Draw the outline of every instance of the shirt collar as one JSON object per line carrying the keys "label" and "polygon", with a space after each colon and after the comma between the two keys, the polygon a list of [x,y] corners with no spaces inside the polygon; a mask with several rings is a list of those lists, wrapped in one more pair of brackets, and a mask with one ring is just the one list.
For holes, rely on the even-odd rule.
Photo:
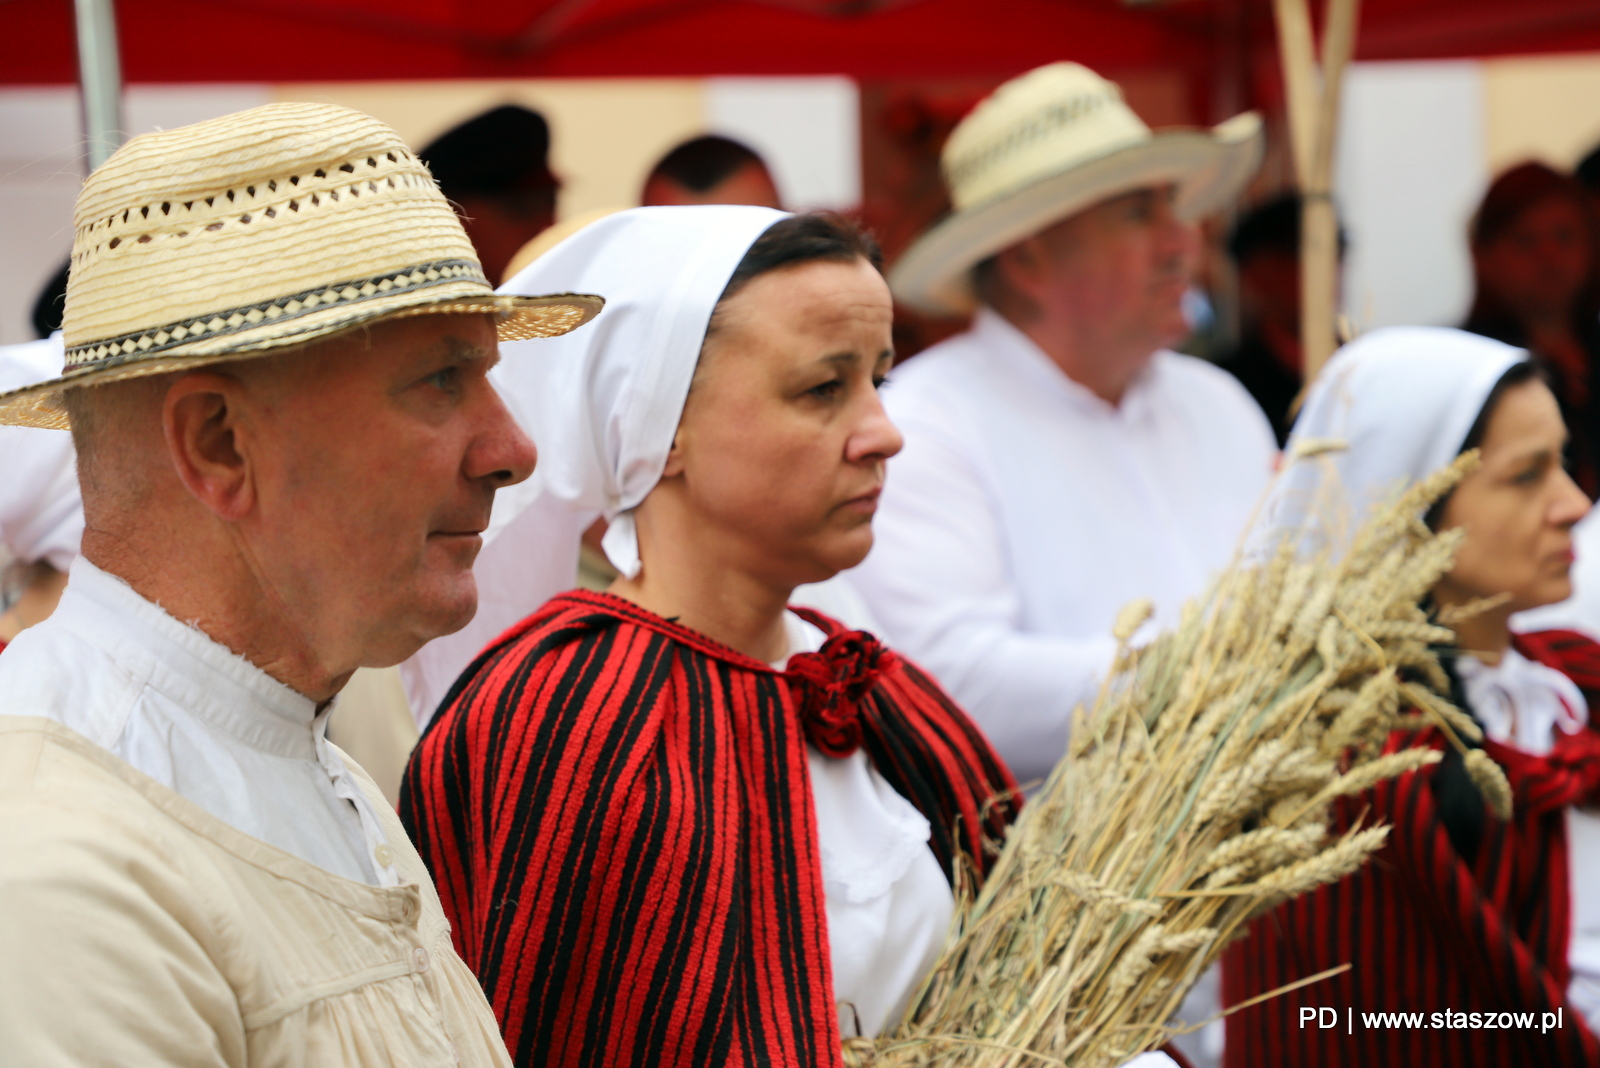
{"label": "shirt collar", "polygon": [[991,308],[981,305],[973,319],[971,334],[983,349],[1004,360],[1044,388],[1051,390],[1084,413],[1111,421],[1136,422],[1145,418],[1151,410],[1153,386],[1153,361],[1133,380],[1119,405],[1113,405],[1068,375],[1027,335]]}
{"label": "shirt collar", "polygon": [[1584,729],[1588,704],[1576,684],[1563,673],[1525,657],[1509,647],[1496,665],[1486,664],[1469,654],[1457,658],[1456,665],[1470,705],[1490,738],[1515,746],[1538,756],[1548,752],[1553,744],[1555,731],[1571,734]]}
{"label": "shirt collar", "polygon": [[193,626],[176,619],[159,605],[146,599],[121,579],[102,570],[80,555],[72,564],[69,582],[56,613],[58,623],[70,627],[113,659],[132,679],[143,682],[210,727],[260,751],[287,757],[316,759],[316,740],[325,728],[327,715],[317,715],[316,703],[275,679]]}

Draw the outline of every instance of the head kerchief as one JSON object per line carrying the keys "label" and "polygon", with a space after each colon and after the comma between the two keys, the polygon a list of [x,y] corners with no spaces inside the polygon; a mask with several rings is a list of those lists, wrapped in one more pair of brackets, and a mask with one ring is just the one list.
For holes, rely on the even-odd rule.
{"label": "head kerchief", "polygon": [[684,406],[711,314],[733,271],[757,237],[786,214],[771,209],[743,206],[644,207],[607,216],[569,237],[510,280],[501,293],[534,293],[558,278],[566,288],[604,285],[607,306],[585,332],[545,341],[529,359],[506,359],[496,370],[497,384],[539,448],[538,475],[512,496],[502,491],[488,536],[490,540],[541,494],[577,510],[599,511],[610,522],[603,546],[614,567],[631,578],[641,566],[632,511],[659,481]]}

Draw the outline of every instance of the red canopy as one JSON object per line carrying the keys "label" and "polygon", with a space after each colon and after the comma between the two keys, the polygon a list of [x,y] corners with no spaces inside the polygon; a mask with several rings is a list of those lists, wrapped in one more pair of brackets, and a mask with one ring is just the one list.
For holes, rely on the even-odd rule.
{"label": "red canopy", "polygon": [[[130,82],[353,80],[418,78],[782,74],[847,74],[864,81],[901,78],[1002,78],[1047,61],[1070,57],[1108,73],[1139,68],[1180,69],[1196,75],[1216,69],[1220,57],[1242,58],[1271,48],[1270,0],[1174,0],[1130,5],[1119,0],[626,0],[122,0],[117,4],[124,76]],[[1359,58],[1433,57],[1600,48],[1600,2],[1586,0],[1365,0]],[[76,80],[71,3],[66,0],[0,0],[0,84],[66,83]]]}

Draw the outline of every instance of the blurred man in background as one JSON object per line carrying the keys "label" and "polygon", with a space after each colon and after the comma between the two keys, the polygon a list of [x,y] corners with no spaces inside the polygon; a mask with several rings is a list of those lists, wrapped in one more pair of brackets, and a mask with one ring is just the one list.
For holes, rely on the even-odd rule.
{"label": "blurred man in background", "polygon": [[441,135],[418,153],[456,210],[490,280],[499,280],[513,255],[531,239],[554,223],[560,183],[549,167],[550,132],[546,120],[538,113],[517,105],[504,105],[479,115]]}
{"label": "blurred man in background", "polygon": [[641,196],[641,206],[712,204],[738,204],[782,208],[780,199],[770,172],[761,157],[745,145],[726,137],[707,135],[686,142],[673,149],[657,163],[646,180]]}
{"label": "blurred man in background", "polygon": [[[1292,421],[1291,408],[1302,387],[1300,233],[1302,200],[1296,194],[1282,194],[1257,206],[1238,219],[1226,247],[1237,271],[1242,327],[1237,347],[1218,356],[1219,365],[1233,374],[1250,393],[1270,421],[1280,448],[1286,440]],[[1341,259],[1347,243],[1342,228],[1338,236]]]}
{"label": "blurred man in background", "polygon": [[[1269,426],[1246,392],[1224,371],[1167,350],[1189,333],[1181,305],[1199,252],[1194,221],[1236,194],[1260,159],[1259,121],[1248,115],[1217,129],[1156,135],[1126,106],[1116,86],[1075,63],[1040,68],[1001,87],[956,126],[943,152],[943,167],[956,211],[908,250],[889,277],[897,298],[920,311],[976,311],[972,327],[896,368],[884,404],[906,441],[890,465],[876,520],[874,551],[850,574],[888,637],[939,678],[984,730],[1023,784],[1040,781],[1064,755],[1074,708],[1091,705],[1116,653],[1111,630],[1120,609],[1137,598],[1151,599],[1163,624],[1227,562],[1270,473],[1275,451]],[[1190,1020],[1206,1019],[1217,1000],[1203,985]]]}

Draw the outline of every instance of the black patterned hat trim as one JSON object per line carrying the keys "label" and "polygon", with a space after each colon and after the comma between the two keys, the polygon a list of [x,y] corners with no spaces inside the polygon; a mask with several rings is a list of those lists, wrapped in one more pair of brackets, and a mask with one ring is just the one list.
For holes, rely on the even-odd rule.
{"label": "black patterned hat trim", "polygon": [[269,324],[289,322],[334,306],[350,307],[374,299],[460,281],[477,282],[491,289],[478,262],[466,259],[450,259],[421,264],[370,277],[325,285],[290,295],[222,311],[207,313],[169,324],[69,348],[66,352],[65,369],[68,373],[107,367],[150,357],[200,339],[223,337]]}

